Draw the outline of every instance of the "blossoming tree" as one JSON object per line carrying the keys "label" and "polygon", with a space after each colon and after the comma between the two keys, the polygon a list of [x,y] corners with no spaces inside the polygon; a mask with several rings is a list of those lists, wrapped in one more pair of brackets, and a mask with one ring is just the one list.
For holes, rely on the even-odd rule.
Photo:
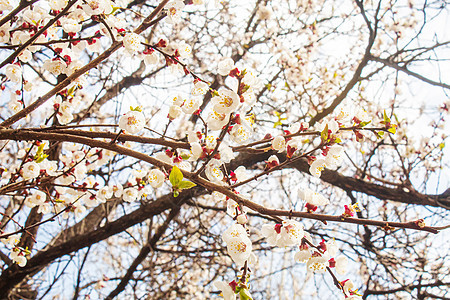
{"label": "blossoming tree", "polygon": [[449,11],[445,4],[417,1],[308,1],[104,0],[0,0],[0,176],[0,256],[1,262],[0,299],[92,298],[201,299],[219,298],[232,299],[443,299],[448,296],[449,274],[447,225],[450,206],[449,183],[446,123],[450,106],[448,69],[450,37],[440,24],[447,20]]}

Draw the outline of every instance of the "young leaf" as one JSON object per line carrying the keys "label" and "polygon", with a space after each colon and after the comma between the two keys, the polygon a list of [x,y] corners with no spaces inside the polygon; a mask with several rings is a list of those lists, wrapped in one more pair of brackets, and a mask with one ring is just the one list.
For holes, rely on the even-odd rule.
{"label": "young leaf", "polygon": [[323,141],[327,141],[329,136],[328,128],[328,124],[327,123],[324,129],[321,133],[321,138]]}
{"label": "young leaf", "polygon": [[384,123],[386,124],[390,123],[390,119],[387,115],[385,109],[383,112]]}
{"label": "young leaf", "polygon": [[183,177],[183,175],[179,168],[176,166],[174,166],[171,171],[169,176],[169,180],[173,187],[178,187],[178,184],[182,181]]}
{"label": "young leaf", "polygon": [[388,131],[393,134],[397,133],[396,132],[396,128],[393,126],[389,128]]}
{"label": "young leaf", "polygon": [[196,184],[190,181],[186,181],[185,180],[181,181],[178,185],[178,188],[181,189],[189,189],[195,186],[196,186]]}
{"label": "young leaf", "polygon": [[252,296],[250,294],[249,290],[246,288],[242,288],[239,292],[240,300],[253,300]]}

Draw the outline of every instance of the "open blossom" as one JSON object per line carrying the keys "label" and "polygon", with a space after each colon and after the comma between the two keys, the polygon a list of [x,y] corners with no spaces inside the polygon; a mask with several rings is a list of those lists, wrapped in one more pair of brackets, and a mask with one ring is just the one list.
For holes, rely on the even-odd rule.
{"label": "open blossom", "polygon": [[219,62],[218,67],[218,73],[223,76],[227,76],[232,69],[234,69],[234,61],[230,58],[226,58]]}
{"label": "open blossom", "polygon": [[236,299],[236,295],[235,292],[229,283],[222,281],[216,281],[215,283],[214,281],[214,286],[221,291],[221,295],[223,296],[224,300],[234,300]]}
{"label": "open blossom", "polygon": [[227,89],[221,88],[218,92],[219,96],[214,96],[211,100],[214,105],[213,109],[218,113],[227,114],[234,112],[239,105],[240,103],[240,99],[238,95],[233,91]]}
{"label": "open blossom", "polygon": [[261,230],[262,235],[266,237],[268,243],[272,246],[285,247],[300,244],[301,240],[304,236],[303,226],[299,222],[292,220],[286,220],[281,223],[283,224],[270,225],[264,224]]}
{"label": "open blossom", "polygon": [[32,53],[28,50],[26,49],[22,51],[18,57],[19,58],[21,62],[27,63],[27,62],[31,61],[32,57]]}
{"label": "open blossom", "polygon": [[19,247],[16,247],[11,250],[11,259],[21,267],[23,267],[26,265],[27,261],[26,257],[26,253],[23,249]]}
{"label": "open blossom", "polygon": [[161,170],[157,169],[153,169],[149,171],[148,175],[148,179],[149,183],[153,188],[157,188],[161,187],[165,180],[165,175]]}
{"label": "open blossom", "polygon": [[73,114],[69,112],[61,112],[56,115],[57,118],[59,123],[62,125],[64,125],[70,123],[73,119]]}
{"label": "open blossom", "polygon": [[344,256],[340,255],[342,256],[337,257],[336,260],[335,268],[337,273],[341,275],[344,275],[347,271],[348,263],[348,259]]}
{"label": "open blossom", "polygon": [[181,17],[181,12],[185,5],[183,1],[179,0],[174,0],[170,2],[167,5],[168,16],[167,21],[172,24],[177,23],[180,21]]}
{"label": "open blossom", "polygon": [[54,59],[56,60],[46,60],[43,65],[43,68],[51,73],[56,76],[66,72],[67,66],[67,64],[63,61],[59,59]]}
{"label": "open blossom", "polygon": [[308,188],[300,188],[298,191],[299,197],[304,201],[313,205],[318,206],[329,204],[329,200],[322,195]]}
{"label": "open blossom", "polygon": [[302,226],[299,222],[292,220],[286,220],[282,222],[282,226],[278,243],[281,247],[290,246],[296,245],[300,243],[302,238],[304,237],[303,224]]}
{"label": "open blossom", "polygon": [[110,0],[87,0],[87,4],[83,5],[83,9],[86,14],[90,16],[95,15],[103,14],[108,15],[112,12],[112,4]]}
{"label": "open blossom", "polygon": [[217,139],[216,137],[212,135],[208,135],[205,139],[205,145],[207,150],[214,150],[217,145]]}
{"label": "open blossom", "polygon": [[319,178],[321,176],[321,172],[327,167],[325,159],[319,158],[312,163],[309,169],[310,173],[315,177]]}
{"label": "open blossom", "polygon": [[82,26],[77,20],[68,18],[64,18],[63,20],[62,18],[61,24],[64,31],[64,32],[69,33],[76,33],[82,30]]}
{"label": "open blossom", "polygon": [[98,191],[96,197],[102,202],[106,201],[106,200],[111,198],[113,195],[113,190],[112,188],[108,186],[104,186]]}
{"label": "open blossom", "polygon": [[0,43],[8,43],[10,38],[10,22],[7,22],[1,26],[0,29]]}
{"label": "open blossom", "polygon": [[20,83],[22,80],[22,71],[21,67],[15,64],[8,64],[5,69],[5,74],[9,80],[13,81],[11,82]]}
{"label": "open blossom", "polygon": [[308,249],[303,249],[296,253],[294,257],[295,261],[302,263],[306,263],[312,256],[310,250]]}
{"label": "open blossom", "polygon": [[51,0],[48,2],[51,9],[54,10],[58,11],[61,10],[67,5],[68,1],[66,0]]}
{"label": "open blossom", "polygon": [[135,33],[127,33],[123,39],[123,44],[126,50],[127,50],[131,53],[144,50],[144,45],[142,45],[142,42],[144,42],[144,38],[141,36]]}
{"label": "open blossom", "polygon": [[181,106],[181,108],[185,114],[191,114],[198,110],[200,107],[202,103],[202,100],[203,99],[194,97],[195,98],[191,98],[184,101],[183,106]]}
{"label": "open blossom", "polygon": [[343,147],[339,145],[333,145],[328,151],[327,155],[325,159],[327,167],[331,168],[339,166],[341,164],[343,157]]}
{"label": "open blossom", "polygon": [[47,214],[51,212],[52,211],[52,207],[50,203],[46,202],[47,203],[41,203],[43,204],[39,205],[38,210],[37,212],[43,214]]}
{"label": "open blossom", "polygon": [[145,124],[145,118],[142,112],[132,110],[134,111],[130,111],[124,115],[119,119],[119,126],[121,129],[126,131],[130,133],[130,134],[134,134],[138,132],[144,128]]}
{"label": "open blossom", "polygon": [[137,200],[138,196],[138,190],[135,188],[126,188],[128,189],[124,189],[122,196],[123,196],[123,200],[127,202],[133,202]]}
{"label": "open blossom", "polygon": [[206,94],[209,90],[209,85],[206,83],[202,81],[198,81],[194,84],[194,88],[191,90],[191,94],[194,96],[198,96]]}
{"label": "open blossom", "polygon": [[299,144],[300,146],[301,142],[300,138],[296,137],[295,137],[291,139],[286,143],[287,157],[289,158],[293,157],[294,153],[299,149]]}
{"label": "open blossom", "polygon": [[234,171],[235,177],[238,182],[243,181],[249,178],[249,176],[245,167],[244,166],[240,166],[235,170]]}
{"label": "open blossom", "polygon": [[285,151],[286,147],[286,142],[284,137],[280,135],[278,136],[276,136],[272,141],[272,148],[280,153],[284,151]]}
{"label": "open blossom", "polygon": [[170,120],[173,120],[177,118],[181,115],[182,111],[181,107],[177,105],[171,105],[169,109],[169,111],[168,116]]}
{"label": "open blossom", "polygon": [[207,124],[209,129],[213,130],[213,131],[222,129],[228,122],[229,120],[229,115],[227,114],[222,114],[212,110],[208,117],[206,121]]}
{"label": "open blossom", "polygon": [[149,51],[146,53],[144,52],[145,55],[143,57],[144,62],[147,67],[151,65],[153,65],[159,62],[159,58],[155,51]]}
{"label": "open blossom", "polygon": [[241,210],[239,204],[235,201],[231,199],[229,199],[226,201],[227,205],[227,214],[234,218],[237,214],[241,212]]}
{"label": "open blossom", "polygon": [[205,169],[205,173],[208,179],[213,182],[218,184],[222,184],[223,182],[224,175],[220,168],[220,163],[217,159],[212,159],[208,164]]}
{"label": "open blossom", "polygon": [[189,45],[184,41],[181,42],[177,44],[177,49],[181,58],[186,58],[190,56],[192,52],[192,47]]}
{"label": "open blossom", "polygon": [[40,191],[34,191],[33,194],[27,197],[25,203],[28,207],[32,208],[36,206],[38,206],[45,203],[46,199],[46,195],[44,192]]}
{"label": "open blossom", "polygon": [[345,298],[348,299],[356,300],[363,299],[360,297],[362,296],[357,293],[357,289],[354,289],[354,285],[352,281],[349,279],[347,279],[341,282],[342,287],[343,285],[343,289],[345,296]]}
{"label": "open blossom", "polygon": [[8,236],[10,237],[0,239],[1,242],[7,245],[14,246],[20,242],[20,236],[19,234],[16,234],[12,235]]}
{"label": "open blossom", "polygon": [[323,122],[318,125],[318,131],[322,132],[327,126],[328,130],[329,134],[333,135],[334,134],[339,130],[339,125],[336,120],[335,121],[334,119],[327,122]]}
{"label": "open blossom", "polygon": [[22,168],[22,177],[26,180],[35,178],[39,176],[40,172],[40,167],[36,162],[32,161],[31,162],[25,163]]}
{"label": "open blossom", "polygon": [[227,245],[227,249],[228,253],[236,264],[241,267],[247,259],[249,259],[252,249],[252,245],[250,240],[247,235],[246,231],[242,225],[235,223],[223,233],[222,238]]}
{"label": "open blossom", "polygon": [[247,126],[243,124],[238,124],[234,125],[230,133],[230,136],[235,143],[241,144],[245,142],[251,137],[252,131],[250,126]]}
{"label": "open blossom", "polygon": [[328,260],[324,257],[322,256],[317,252],[316,251],[308,261],[307,264],[307,268],[309,271],[313,271],[315,273],[323,273],[325,272],[327,267],[328,267]]}
{"label": "open blossom", "polygon": [[261,233],[267,240],[267,243],[271,246],[275,246],[280,238],[279,233],[281,226],[281,224],[271,225],[273,224],[265,224],[262,226]]}

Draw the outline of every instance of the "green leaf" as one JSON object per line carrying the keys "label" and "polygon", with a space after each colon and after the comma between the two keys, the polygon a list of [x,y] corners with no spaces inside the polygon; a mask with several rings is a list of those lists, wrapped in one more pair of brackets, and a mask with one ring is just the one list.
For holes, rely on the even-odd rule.
{"label": "green leaf", "polygon": [[244,86],[241,91],[241,93],[245,93],[250,87],[249,85],[244,85]]}
{"label": "green leaf", "polygon": [[328,125],[327,123],[324,129],[321,133],[321,137],[323,141],[327,141],[328,139],[329,134],[328,131]]}
{"label": "green leaf", "polygon": [[134,109],[132,106],[130,106],[130,110],[133,111],[135,111],[142,112],[142,108],[140,106],[136,106]]}
{"label": "green leaf", "polygon": [[240,300],[253,300],[253,299],[248,289],[246,288],[242,288],[239,292]]}
{"label": "green leaf", "polygon": [[179,191],[178,190],[174,190],[173,192],[173,196],[176,197],[180,196],[179,195]]}
{"label": "green leaf", "polygon": [[38,156],[42,154],[45,146],[45,143],[41,143],[38,147],[38,148],[36,152],[37,157]]}
{"label": "green leaf", "polygon": [[439,147],[441,151],[445,146],[445,143],[443,142],[439,144]]}
{"label": "green leaf", "polygon": [[396,133],[396,129],[393,125],[393,127],[391,127],[387,130],[391,133],[394,134]]}
{"label": "green leaf", "polygon": [[72,86],[68,91],[68,95],[71,96],[72,96],[76,88],[76,85]]}
{"label": "green leaf", "polygon": [[366,121],[368,122],[361,122],[359,125],[362,127],[364,127],[371,123],[371,121]]}
{"label": "green leaf", "polygon": [[385,124],[390,123],[390,119],[387,115],[385,110],[384,109],[383,116]]}
{"label": "green leaf", "polygon": [[35,158],[36,163],[39,163],[45,160],[49,155],[45,154],[41,154],[36,160]]}
{"label": "green leaf", "polygon": [[190,181],[186,181],[185,180],[181,181],[178,185],[178,188],[181,189],[189,189],[195,186],[196,186],[196,184]]}
{"label": "green leaf", "polygon": [[117,7],[113,6],[112,13],[111,11],[110,15],[115,15],[116,12],[120,9],[121,9],[121,7]]}
{"label": "green leaf", "polygon": [[178,184],[182,181],[183,177],[183,175],[179,168],[176,166],[174,166],[171,171],[169,176],[169,180],[173,187],[178,187]]}
{"label": "green leaf", "polygon": [[384,132],[382,131],[378,131],[377,133],[376,131],[377,137],[377,138],[381,138],[379,139],[383,138],[384,134]]}
{"label": "green leaf", "polygon": [[190,157],[190,155],[186,154],[181,154],[181,158],[184,160],[188,160]]}

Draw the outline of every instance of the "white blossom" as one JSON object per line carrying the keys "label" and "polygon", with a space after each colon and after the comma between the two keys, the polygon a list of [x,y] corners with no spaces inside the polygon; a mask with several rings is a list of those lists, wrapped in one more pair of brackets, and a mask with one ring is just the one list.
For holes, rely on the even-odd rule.
{"label": "white blossom", "polygon": [[208,126],[208,128],[214,131],[216,130],[220,130],[227,124],[229,120],[229,115],[227,114],[223,114],[215,112],[217,111],[212,110],[207,119],[206,122]]}
{"label": "white blossom", "polygon": [[319,255],[316,256],[312,255],[314,256],[310,258],[307,263],[307,269],[315,273],[323,273],[325,272],[327,267],[328,267],[328,263],[327,259]]}
{"label": "white blossom", "polygon": [[9,80],[13,81],[11,82],[20,83],[22,80],[22,68],[19,66],[15,64],[7,64],[5,70],[5,74]]}
{"label": "white blossom", "polygon": [[235,68],[234,63],[234,61],[230,58],[225,58],[219,62],[218,65],[218,74],[222,75],[223,76],[227,76],[231,70]]}
{"label": "white blossom", "polygon": [[154,188],[158,188],[162,186],[165,180],[165,175],[161,170],[157,169],[153,169],[149,171],[148,176],[148,180],[150,185]]}
{"label": "white blossom", "polygon": [[169,112],[168,116],[170,120],[173,120],[177,118],[181,115],[182,111],[181,107],[177,105],[171,105],[169,109]]}
{"label": "white blossom", "polygon": [[200,96],[206,94],[209,90],[209,85],[206,83],[202,81],[198,81],[194,84],[194,88],[191,90],[191,94],[194,96]]}
{"label": "white blossom", "polygon": [[26,180],[32,179],[38,177],[40,174],[40,167],[36,162],[32,161],[24,164],[22,168],[22,177]]}
{"label": "white blossom", "polygon": [[233,260],[238,266],[242,266],[247,259],[249,259],[252,249],[252,244],[250,240],[247,235],[246,231],[242,225],[235,223],[223,233],[222,238],[227,244],[227,251]]}
{"label": "white blossom", "polygon": [[341,275],[344,275],[347,271],[348,265],[348,261],[347,257],[341,255],[336,258],[336,262],[335,267],[337,273]]}
{"label": "white blossom", "polygon": [[135,33],[131,32],[126,34],[123,39],[123,44],[126,50],[127,50],[131,53],[133,53],[144,50],[144,45],[142,45],[142,42],[144,42],[144,38],[141,36]]}
{"label": "white blossom", "polygon": [[280,153],[286,150],[286,142],[284,137],[280,135],[277,135],[272,141],[272,148]]}
{"label": "white blossom", "polygon": [[215,283],[214,281],[214,286],[221,291],[222,297],[223,295],[224,300],[236,300],[236,295],[235,293],[229,284],[223,281],[216,281]]}
{"label": "white blossom", "polygon": [[309,169],[310,173],[315,177],[319,178],[321,176],[321,172],[326,168],[326,163],[325,159],[319,158],[320,159],[316,159],[311,165]]}
{"label": "white blossom", "polygon": [[184,113],[187,114],[191,114],[193,113],[199,109],[202,103],[202,99],[195,97],[193,98],[192,98],[185,100],[183,106],[181,107]]}
{"label": "white blossom", "polygon": [[214,106],[213,107],[214,111],[221,114],[228,114],[235,111],[237,107],[238,107],[240,103],[240,99],[238,95],[234,92],[230,90],[224,88],[220,88],[218,92],[218,95],[213,97],[211,100]]}
{"label": "white blossom", "polygon": [[122,196],[124,201],[129,202],[133,202],[137,200],[138,196],[138,190],[135,188],[129,187],[131,188],[128,188],[124,189]]}
{"label": "white blossom", "polygon": [[304,201],[313,205],[318,206],[329,204],[329,200],[319,193],[315,192],[312,190],[308,188],[300,188],[298,191],[299,197]]}
{"label": "white blossom", "polygon": [[143,129],[145,125],[145,118],[142,112],[138,111],[129,111],[129,112],[122,116],[119,120],[119,126],[121,129],[133,134],[137,133]]}
{"label": "white blossom", "polygon": [[341,164],[343,157],[343,147],[335,144],[336,145],[331,146],[331,147],[328,151],[327,155],[325,159],[327,167],[332,168],[337,167]]}
{"label": "white blossom", "polygon": [[301,250],[295,254],[294,258],[295,260],[296,261],[300,263],[306,263],[311,257],[312,256],[310,250],[308,249],[303,249],[305,250]]}

